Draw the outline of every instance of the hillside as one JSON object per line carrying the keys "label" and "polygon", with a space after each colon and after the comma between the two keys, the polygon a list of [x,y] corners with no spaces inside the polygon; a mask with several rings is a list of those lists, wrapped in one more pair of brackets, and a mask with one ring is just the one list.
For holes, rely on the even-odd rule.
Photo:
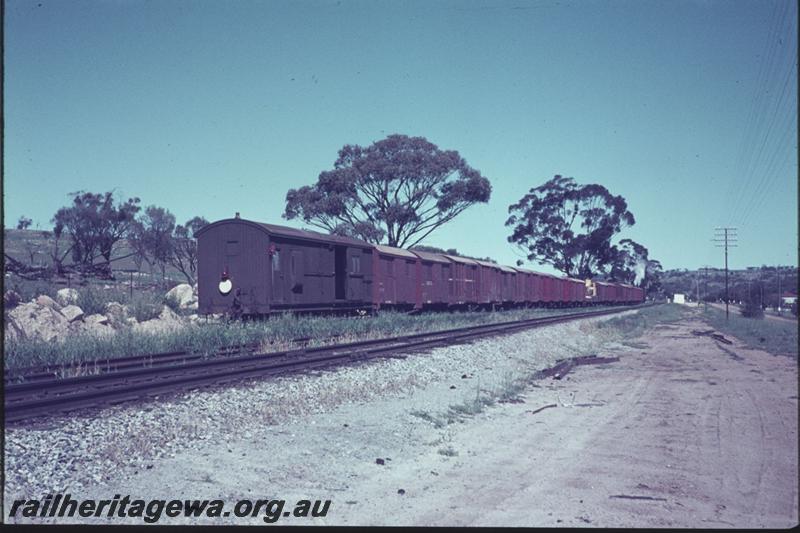
{"label": "hillside", "polygon": [[[776,305],[780,293],[797,293],[798,287],[797,267],[789,266],[764,266],[758,267],[749,267],[743,270],[729,270],[729,295],[733,301],[745,301],[748,296],[769,306]],[[684,293],[693,300],[705,300],[720,300],[724,298],[725,290],[725,269],[710,269],[706,271],[702,269],[697,270],[679,269],[664,271],[662,278],[663,291],[669,295],[676,293]]]}
{"label": "hillside", "polygon": [[[51,254],[55,244],[55,240],[51,232],[35,230],[4,229],[4,253],[26,265],[37,267],[48,267],[53,265]],[[161,272],[157,270],[152,272],[145,261],[137,261],[138,257],[129,246],[127,241],[123,239],[114,247],[112,255],[112,271],[116,277],[124,273],[127,277],[132,271],[135,276],[146,278],[161,278]],[[183,280],[184,278],[179,271],[169,267],[166,271],[166,279]],[[63,237],[58,244],[62,256],[71,244],[69,237]],[[68,254],[64,261],[65,265],[71,265],[71,258]],[[98,258],[94,263],[101,264],[103,259]]]}

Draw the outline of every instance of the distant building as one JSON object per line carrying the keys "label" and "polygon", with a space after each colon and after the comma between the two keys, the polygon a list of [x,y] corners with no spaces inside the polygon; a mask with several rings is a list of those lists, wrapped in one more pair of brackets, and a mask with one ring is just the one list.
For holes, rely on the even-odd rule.
{"label": "distant building", "polygon": [[789,292],[785,292],[781,297],[781,307],[788,307],[797,302],[797,294]]}
{"label": "distant building", "polygon": [[681,293],[674,293],[672,302],[675,303],[680,304],[684,304],[686,303],[685,299],[685,295]]}

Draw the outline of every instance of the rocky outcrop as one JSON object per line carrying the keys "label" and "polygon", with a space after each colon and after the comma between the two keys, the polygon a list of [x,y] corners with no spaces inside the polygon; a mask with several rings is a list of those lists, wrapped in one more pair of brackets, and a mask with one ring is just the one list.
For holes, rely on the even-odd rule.
{"label": "rocky outcrop", "polygon": [[98,314],[93,314],[84,318],[84,320],[75,324],[77,332],[83,333],[95,336],[109,336],[114,334],[115,330],[111,326],[108,317]]}
{"label": "rocky outcrop", "polygon": [[84,318],[84,323],[90,324],[107,325],[111,324],[109,318],[104,315],[98,314],[93,314]]}
{"label": "rocky outcrop", "polygon": [[62,288],[57,291],[56,295],[56,299],[59,304],[63,306],[73,305],[77,304],[78,300],[79,294],[77,290],[72,288]]}
{"label": "rocky outcrop", "polygon": [[24,332],[20,328],[13,320],[6,320],[4,331],[4,338],[6,343],[7,343],[23,339],[25,338]]}
{"label": "rocky outcrop", "polygon": [[[63,338],[69,331],[69,320],[51,306],[47,305],[41,305],[36,301],[23,304],[8,312],[6,329],[15,329],[22,338],[43,340],[48,342]],[[49,297],[45,298],[52,301]]]}
{"label": "rocky outcrop", "polygon": [[37,305],[50,308],[59,313],[62,307],[62,306],[52,298],[46,295],[39,295],[34,301]]}
{"label": "rocky outcrop", "polygon": [[133,331],[155,334],[162,333],[179,329],[185,325],[180,316],[173,312],[166,304],[157,318],[138,323],[132,325]]}
{"label": "rocky outcrop", "polygon": [[67,305],[61,309],[61,314],[71,323],[84,318],[84,314],[83,310],[79,307],[75,305]]}
{"label": "rocky outcrop", "polygon": [[179,284],[166,293],[165,298],[174,300],[181,309],[197,309],[197,293],[194,287],[188,284]]}
{"label": "rocky outcrop", "polygon": [[[127,307],[117,302],[110,302],[106,305],[105,314],[86,314],[79,306],[72,304],[62,306],[50,297],[42,295],[29,302],[18,305],[12,309],[6,308],[5,321],[5,341],[30,340],[41,340],[47,342],[61,341],[71,334],[82,333],[105,336],[114,334],[117,330],[130,328],[134,331],[157,334],[176,330],[197,319],[196,314],[192,320],[185,320],[166,305],[162,306],[158,317],[139,323],[135,317],[131,316]],[[70,301],[70,295],[58,296],[66,302]]]}
{"label": "rocky outcrop", "polygon": [[105,316],[109,319],[110,325],[116,328],[124,327],[127,323],[128,313],[127,307],[120,303],[116,302],[110,302],[106,304],[105,311]]}

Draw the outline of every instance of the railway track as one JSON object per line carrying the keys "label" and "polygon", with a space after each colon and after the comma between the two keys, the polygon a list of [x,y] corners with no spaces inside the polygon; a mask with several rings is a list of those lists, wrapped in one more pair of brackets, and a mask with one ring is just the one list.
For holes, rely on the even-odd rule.
{"label": "railway track", "polygon": [[306,347],[265,354],[254,353],[245,345],[238,355],[210,358],[180,352],[161,354],[160,363],[152,366],[142,366],[141,355],[113,365],[113,370],[91,375],[58,379],[39,373],[20,383],[6,383],[5,388],[5,421],[16,422],[41,416],[59,414],[76,410],[122,403],[203,387],[223,385],[249,378],[272,376],[286,373],[317,369],[379,357],[402,357],[406,354],[439,346],[462,343],[482,337],[509,333],[529,328],[560,323],[578,319],[613,314],[644,306],[636,306],[601,311],[577,313],[504,322],[326,346]]}

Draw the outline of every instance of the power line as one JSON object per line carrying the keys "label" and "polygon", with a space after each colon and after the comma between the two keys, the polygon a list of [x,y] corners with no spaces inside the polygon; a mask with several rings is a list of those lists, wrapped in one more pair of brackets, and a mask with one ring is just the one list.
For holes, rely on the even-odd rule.
{"label": "power line", "polygon": [[[789,151],[791,131],[782,135],[784,122],[780,117],[788,116],[787,130],[791,130],[795,120],[795,113],[790,112],[791,105],[786,104],[793,101],[790,96],[797,62],[796,54],[790,63],[791,51],[796,49],[794,3],[786,2],[780,10],[780,3],[774,4],[769,32],[765,41],[764,52],[751,99],[736,165],[740,179],[731,181],[727,193],[727,201],[723,204],[733,207],[730,211],[739,224],[770,193],[773,182],[775,161],[784,150]],[[746,194],[752,184],[756,184],[754,193]]]}
{"label": "power line", "polygon": [[[764,186],[770,182],[773,175],[774,160],[782,153],[790,153],[789,146],[792,135],[796,130],[796,115],[792,113],[786,113],[783,105],[789,93],[789,83],[792,78],[791,74],[795,71],[797,55],[792,65],[787,71],[780,98],[775,106],[766,131],[752,165],[749,169],[748,178],[743,182],[748,183],[757,172],[759,165],[762,169],[762,174],[753,194],[747,196],[748,203],[741,205],[742,199],[738,199],[737,205],[743,208],[736,210],[740,223],[745,215],[760,198],[768,193],[769,187]],[[772,149],[763,161],[764,165],[760,165],[768,143],[772,145]],[[785,130],[783,136],[778,133],[783,128],[774,128],[780,123],[785,123]],[[773,131],[781,137],[779,139],[772,135]],[[785,122],[778,118],[782,116],[786,117]]]}
{"label": "power line", "polygon": [[[774,41],[771,36],[778,32],[778,25],[781,18],[779,11],[779,3],[775,2],[773,9],[770,29],[764,42],[758,72],[750,101],[749,110],[737,154],[736,168],[742,168],[746,160],[745,155],[752,146],[752,142],[748,142],[750,133],[754,131],[756,119],[761,116],[758,112],[765,90],[767,75],[766,65],[771,61]],[[742,189],[742,184],[731,180],[727,192],[728,201],[724,205],[732,205],[734,200],[738,198]]]}

